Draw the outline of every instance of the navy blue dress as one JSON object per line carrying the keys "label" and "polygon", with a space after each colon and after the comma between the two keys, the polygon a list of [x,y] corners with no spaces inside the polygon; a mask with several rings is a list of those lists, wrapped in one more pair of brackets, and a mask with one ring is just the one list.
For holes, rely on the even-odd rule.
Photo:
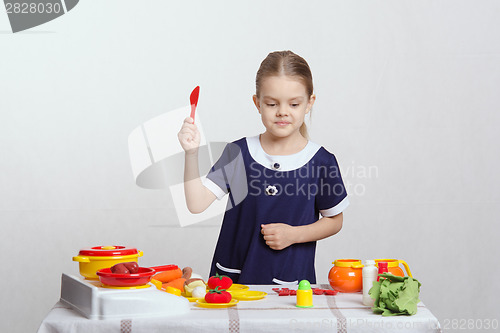
{"label": "navy blue dress", "polygon": [[261,224],[274,223],[284,223],[294,226],[306,225],[318,221],[320,212],[322,216],[333,216],[342,212],[349,204],[346,191],[335,156],[322,147],[310,141],[303,150],[295,154],[283,156],[269,155],[263,150],[258,136],[240,139],[228,144],[219,159],[211,169],[203,183],[209,189],[220,199],[225,195],[230,194],[211,267],[210,276],[217,274],[230,276],[235,283],[252,284],[294,284],[303,279],[316,284],[315,270],[314,266],[316,242],[294,244],[282,250],[272,250],[265,242],[261,233]]}

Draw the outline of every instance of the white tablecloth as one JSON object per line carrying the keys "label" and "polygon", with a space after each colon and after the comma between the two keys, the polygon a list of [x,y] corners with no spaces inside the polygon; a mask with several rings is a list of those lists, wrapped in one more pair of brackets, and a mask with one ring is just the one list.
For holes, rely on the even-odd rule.
{"label": "white tablecloth", "polygon": [[[190,312],[184,315],[173,317],[128,318],[103,320],[89,320],[60,302],[56,303],[39,328],[38,333],[70,333],[106,332],[134,333],[145,332],[149,333],[158,332],[294,332],[386,332],[441,332],[438,320],[423,303],[419,303],[417,314],[412,316],[402,316],[384,317],[373,313],[369,307],[362,305],[362,293],[339,293],[335,296],[313,295],[314,308],[299,308],[295,307],[296,297],[292,296],[280,296],[272,290],[275,286],[251,285],[250,290],[266,291],[268,295],[263,299],[255,301],[241,301],[234,307],[219,309],[200,308],[194,303],[190,303]],[[321,286],[321,288],[327,288],[326,284]]]}

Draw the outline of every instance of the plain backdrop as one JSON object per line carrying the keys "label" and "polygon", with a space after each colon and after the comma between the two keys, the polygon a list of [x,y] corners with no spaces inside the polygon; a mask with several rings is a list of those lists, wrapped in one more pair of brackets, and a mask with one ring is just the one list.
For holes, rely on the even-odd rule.
{"label": "plain backdrop", "polygon": [[345,213],[342,232],[318,243],[316,262],[318,282],[325,283],[333,260],[343,258],[395,258],[407,260],[414,276],[422,282],[421,299],[451,332],[451,320],[498,320],[499,238],[500,189],[499,155],[500,99],[500,3],[496,1],[171,1],[86,1],[56,20],[24,32],[12,35],[6,13],[0,13],[0,222],[1,281],[0,332],[34,332],[59,297],[61,273],[78,274],[78,264],[71,260],[82,247],[113,244],[133,246],[145,252],[140,266],[174,263],[191,267],[206,278],[221,222],[221,216],[185,228],[179,227],[169,190],[146,190],[135,185],[128,154],[127,137],[132,130],[149,119],[188,104],[188,95],[197,84],[201,86],[199,108],[208,141],[225,142],[264,132],[252,99],[255,75],[261,61],[270,51],[289,49],[304,57],[312,68],[317,99],[309,124],[310,138],[337,155],[352,201]]}

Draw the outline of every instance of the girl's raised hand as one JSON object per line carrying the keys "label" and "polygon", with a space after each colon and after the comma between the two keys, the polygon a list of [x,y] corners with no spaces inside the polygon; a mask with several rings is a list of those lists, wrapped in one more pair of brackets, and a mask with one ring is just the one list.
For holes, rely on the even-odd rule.
{"label": "girl's raised hand", "polygon": [[266,243],[271,249],[276,250],[281,250],[295,243],[295,228],[287,224],[281,223],[272,223],[268,224],[261,224],[261,232]]}
{"label": "girl's raised hand", "polygon": [[186,154],[193,154],[197,153],[200,144],[200,140],[201,136],[199,131],[194,123],[194,121],[191,117],[187,117],[184,121],[182,126],[178,134],[178,138],[180,143]]}

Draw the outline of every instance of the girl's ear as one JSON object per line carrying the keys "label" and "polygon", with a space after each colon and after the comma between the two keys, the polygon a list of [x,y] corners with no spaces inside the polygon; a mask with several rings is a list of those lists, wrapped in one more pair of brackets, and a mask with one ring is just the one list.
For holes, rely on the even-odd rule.
{"label": "girl's ear", "polygon": [[260,114],[260,102],[257,96],[255,95],[253,95],[253,101],[255,105],[259,112]]}
{"label": "girl's ear", "polygon": [[316,96],[313,94],[312,94],[309,99],[309,101],[306,109],[306,113],[309,113],[311,110],[316,99]]}

